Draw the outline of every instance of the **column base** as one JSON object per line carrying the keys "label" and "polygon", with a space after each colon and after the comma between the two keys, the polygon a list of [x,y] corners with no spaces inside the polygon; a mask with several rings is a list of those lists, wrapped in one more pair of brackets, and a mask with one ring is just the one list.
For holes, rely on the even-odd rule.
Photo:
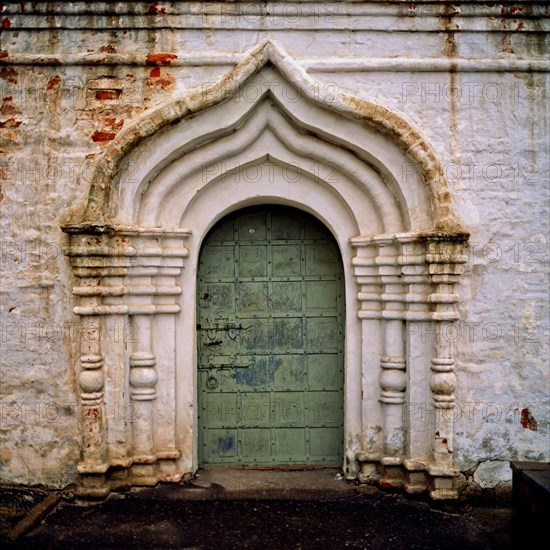
{"label": "column base", "polygon": [[356,456],[359,466],[358,481],[363,484],[376,485],[383,490],[401,490],[407,494],[414,495],[419,495],[427,493],[432,500],[455,500],[459,498],[458,487],[458,479],[459,471],[454,464],[445,465],[431,464],[429,460],[403,459],[380,457],[376,459],[367,453],[359,452]]}
{"label": "column base", "polygon": [[157,471],[157,464],[133,464],[130,470],[131,483],[135,486],[155,486],[159,481],[159,477]]}
{"label": "column base", "polygon": [[404,461],[405,477],[404,489],[407,494],[414,495],[418,495],[423,494],[428,491],[428,481],[426,473],[426,467],[425,463],[420,461],[408,459]]}
{"label": "column base", "polygon": [[400,490],[403,486],[404,481],[403,477],[403,473],[401,465],[383,465],[383,474],[379,481],[379,485],[381,489],[388,490]]}
{"label": "column base", "polygon": [[365,484],[373,484],[377,483],[380,478],[380,474],[378,470],[378,466],[377,463],[371,462],[362,462],[360,466],[358,477],[359,482]]}
{"label": "column base", "polygon": [[112,491],[122,491],[129,490],[132,486],[132,481],[129,475],[129,470],[126,468],[113,468],[110,472],[109,477],[109,481]]}
{"label": "column base", "polygon": [[457,488],[457,476],[430,476],[430,486],[429,495],[432,500],[455,500],[459,498],[459,494]]}
{"label": "column base", "polygon": [[424,472],[407,472],[406,476],[406,480],[404,484],[404,489],[407,494],[415,495],[419,495],[425,493],[428,489],[428,483]]}
{"label": "column base", "polygon": [[124,491],[134,487],[151,487],[156,485],[160,482],[178,483],[187,476],[191,476],[189,470],[182,470],[177,461],[178,453],[170,453],[171,458],[159,458],[155,456],[139,456],[137,464],[133,458],[121,460],[116,458],[111,465],[103,465],[95,467],[106,472],[90,472],[91,467],[82,468],[80,475],[80,481],[75,493],[77,497],[92,499],[104,499],[113,491]]}
{"label": "column base", "polygon": [[76,489],[75,494],[77,497],[89,499],[103,499],[107,497],[112,489],[109,483],[108,483],[104,474],[81,474],[79,486]]}
{"label": "column base", "polygon": [[159,481],[164,482],[177,483],[181,481],[183,477],[184,473],[178,470],[177,463],[173,460],[158,460],[158,473]]}

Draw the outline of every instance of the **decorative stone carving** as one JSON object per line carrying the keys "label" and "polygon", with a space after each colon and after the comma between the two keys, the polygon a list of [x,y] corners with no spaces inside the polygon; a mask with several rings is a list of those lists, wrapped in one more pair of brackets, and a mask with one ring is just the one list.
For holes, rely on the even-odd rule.
{"label": "decorative stone carving", "polygon": [[[364,480],[378,480],[382,486],[391,487],[401,486],[405,477],[405,489],[413,494],[430,488],[432,499],[457,498],[453,478],[459,475],[453,462],[452,447],[452,410],[454,406],[456,385],[452,339],[447,337],[450,323],[458,319],[456,307],[459,297],[453,290],[466,260],[464,248],[467,241],[467,234],[443,234],[439,233],[416,235],[411,233],[380,237],[352,239],[352,245],[359,251],[354,259],[356,281],[360,287],[358,298],[362,305],[357,315],[363,319],[383,319],[384,335],[383,355],[379,359],[380,371],[379,375],[382,428],[378,432],[378,443],[368,439],[366,449],[357,454],[362,466]],[[434,408],[432,456],[412,456],[405,446],[405,433],[410,438],[415,438],[415,430],[410,424],[403,408],[406,401],[407,383],[413,386],[417,384],[412,372],[407,378],[405,347],[410,347],[414,332],[408,329],[407,324],[419,321],[435,323],[435,354],[430,360],[430,389]],[[400,250],[389,256],[386,251],[391,243]],[[372,371],[371,367],[364,365],[362,369]],[[375,253],[375,247],[383,248],[379,253]],[[364,330],[370,330],[369,325],[364,325]],[[405,470],[395,467],[402,464]],[[429,474],[428,481],[422,472]]]}
{"label": "decorative stone carving", "polygon": [[[81,356],[104,357],[103,377],[85,373],[81,390],[92,390],[99,416],[89,419],[83,396],[83,431],[90,421],[93,435],[83,437],[82,494],[94,495],[122,486],[178,480],[196,470],[196,280],[201,242],[215,223],[227,214],[245,206],[270,203],[292,206],[311,212],[331,228],[340,247],[347,285],[345,375],[345,468],[347,477],[417,492],[430,489],[434,499],[455,497],[452,451],[442,459],[442,437],[452,443],[452,424],[436,417],[427,437],[418,419],[408,415],[410,401],[431,399],[438,404],[453,404],[453,348],[445,341],[441,326],[457,319],[455,286],[464,260],[461,249],[467,238],[450,208],[450,197],[439,161],[415,129],[395,114],[340,90],[330,102],[315,94],[318,84],[274,42],[265,42],[250,52],[236,67],[208,89],[196,90],[123,128],[94,166],[87,208],[63,228],[71,240],[67,251],[77,282],[73,290],[78,302],[73,311],[83,319],[95,319],[102,325],[99,342],[82,349]],[[410,326],[419,322],[436,325],[435,353],[415,335]],[[114,341],[106,336],[113,322],[129,328],[136,341]],[[239,88],[248,85],[266,91],[252,101],[239,101]],[[131,420],[120,423],[111,413],[118,400],[131,412]],[[300,101],[289,101],[288,86],[298,94]],[[405,179],[401,176],[404,163],[412,166]],[[253,181],[245,176],[252,170],[261,176]]]}
{"label": "decorative stone carving", "polygon": [[[154,442],[154,410],[152,404],[156,397],[156,383],[158,379],[155,356],[152,352],[152,334],[157,316],[179,313],[181,306],[175,301],[182,289],[175,283],[189,250],[183,245],[189,236],[189,231],[83,226],[65,227],[71,241],[67,250],[78,283],[72,290],[80,301],[73,311],[81,317],[82,328],[80,385],[83,414],[83,454],[79,469],[83,481],[79,491],[84,496],[105,496],[111,488],[132,485],[152,485],[164,478],[155,465],[157,459],[174,460],[178,458],[173,430],[170,452],[164,447],[158,454]],[[106,376],[102,349],[107,349],[112,362],[108,375],[111,380],[108,395],[104,392]],[[132,466],[131,476],[119,470]],[[112,413],[107,419],[106,410]],[[128,383],[130,392],[125,389]]]}

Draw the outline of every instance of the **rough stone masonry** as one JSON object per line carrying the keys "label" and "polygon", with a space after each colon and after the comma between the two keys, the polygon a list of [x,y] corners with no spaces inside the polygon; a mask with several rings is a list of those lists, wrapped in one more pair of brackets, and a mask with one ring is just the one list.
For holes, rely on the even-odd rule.
{"label": "rough stone masonry", "polygon": [[180,480],[200,467],[197,450],[201,411],[197,411],[197,267],[204,237],[224,217],[245,207],[275,204],[304,210],[324,223],[337,241],[345,278],[345,315],[342,466],[348,478],[444,499],[510,489],[510,460],[549,461],[548,228],[548,6],[545,2],[302,1],[290,2],[2,2],[0,18],[0,240],[0,481],[60,487],[76,482],[82,495],[101,496],[116,488]]}

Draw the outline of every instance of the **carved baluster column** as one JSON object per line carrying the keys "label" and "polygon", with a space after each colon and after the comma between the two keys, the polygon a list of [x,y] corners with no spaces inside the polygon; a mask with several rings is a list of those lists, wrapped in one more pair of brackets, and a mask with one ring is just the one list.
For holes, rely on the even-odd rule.
{"label": "carved baluster column", "polygon": [[[176,444],[175,351],[175,321],[171,318],[180,311],[179,297],[181,289],[174,279],[180,275],[188,250],[182,243],[191,235],[187,229],[170,231],[135,228],[117,228],[101,225],[66,225],[63,230],[69,234],[70,244],[66,252],[79,283],[72,289],[79,302],[73,311],[82,318],[79,382],[81,398],[82,459],[78,467],[83,479],[78,493],[83,496],[107,496],[110,487],[128,486],[128,480],[138,485],[149,485],[158,482],[157,460],[164,461],[166,467],[161,474],[164,481],[178,481],[182,476],[175,461],[181,456]],[[157,392],[157,360],[153,345],[153,329],[163,348],[160,357],[163,377],[163,407],[154,408]],[[161,409],[162,436],[155,433],[155,415]],[[172,321],[162,324],[157,321],[159,314]],[[131,463],[130,478],[126,477],[126,469]],[[126,408],[129,393],[131,411]],[[131,437],[127,437],[127,427],[131,432]]]}
{"label": "carved baluster column", "polygon": [[[142,303],[130,309],[135,312],[142,310],[143,314],[136,314],[131,317],[131,322],[135,327],[136,340],[133,351],[130,357],[130,393],[132,405],[133,460],[132,473],[133,482],[138,485],[155,485],[158,481],[155,465],[156,457],[154,450],[154,415],[153,402],[156,398],[156,386],[158,379],[156,367],[156,359],[152,346],[152,315],[155,306]],[[139,279],[135,277],[134,282],[149,283],[149,278]],[[139,298],[150,299],[148,296]]]}
{"label": "carved baluster column", "polygon": [[428,470],[432,478],[431,496],[435,499],[457,498],[458,494],[454,485],[454,478],[459,473],[454,464],[453,452],[455,391],[457,382],[455,371],[454,346],[456,328],[454,324],[459,317],[456,307],[459,298],[454,289],[462,270],[462,264],[467,260],[462,247],[468,236],[459,235],[439,239],[428,244],[427,259],[430,265],[430,273],[437,290],[429,298],[435,305],[433,317],[436,324],[435,345],[435,353],[431,363],[431,378],[430,385],[435,413],[435,430],[433,442],[433,463]]}
{"label": "carved baluster column", "polygon": [[82,459],[78,466],[78,471],[82,476],[82,483],[77,490],[79,495],[86,496],[105,497],[109,492],[109,486],[106,482],[104,474],[108,471],[107,451],[105,433],[104,384],[104,363],[101,348],[102,329],[101,318],[97,316],[86,316],[81,318],[81,340],[80,373],[78,379],[80,392],[82,419]]}
{"label": "carved baluster column", "polygon": [[381,296],[382,290],[376,260],[379,250],[377,245],[369,238],[358,237],[352,240],[352,246],[357,247],[357,256],[353,259],[354,273],[359,286],[358,299],[361,305],[357,315],[361,320],[362,336],[361,359],[361,375],[362,427],[363,433],[361,449],[355,454],[360,466],[358,478],[362,482],[372,482],[379,478],[378,466],[383,447],[381,407],[378,398],[378,388],[371,381],[377,379],[379,366],[379,359],[382,348],[382,343],[380,338],[381,312]]}
{"label": "carved baluster column", "polygon": [[129,379],[132,413],[133,465],[131,470],[132,482],[137,485],[152,485],[160,481],[179,481],[181,474],[176,462],[180,455],[176,442],[176,391],[175,322],[174,315],[181,311],[179,303],[181,290],[175,279],[180,275],[188,250],[182,243],[191,235],[188,230],[165,231],[148,229],[136,231],[134,237],[136,252],[133,263],[128,275],[128,300],[131,317],[130,322],[135,340],[130,357],[130,370]]}
{"label": "carved baluster column", "polygon": [[380,267],[381,280],[384,285],[384,292],[382,296],[385,306],[383,313],[385,319],[383,354],[380,359],[380,373],[379,377],[380,393],[380,401],[383,405],[384,431],[384,451],[380,461],[384,468],[384,476],[380,483],[387,487],[400,487],[402,483],[402,475],[400,466],[404,457],[406,435],[403,423],[403,405],[405,401],[406,386],[403,313],[405,294],[403,290],[401,267],[398,261],[400,254],[400,245],[393,239],[378,240],[381,246],[380,256],[376,259]]}
{"label": "carved baluster column", "polygon": [[109,467],[104,391],[105,377],[103,346],[105,335],[101,297],[95,290],[101,286],[104,273],[104,262],[101,254],[105,252],[106,237],[86,234],[79,227],[74,230],[66,230],[69,235],[69,247],[65,252],[70,259],[74,274],[78,282],[72,290],[78,301],[72,312],[79,316],[79,333],[80,341],[78,383],[81,419],[80,425],[82,441],[81,458],[77,468],[82,477],[77,491],[78,496],[105,497],[110,491],[105,475]]}
{"label": "carved baluster column", "polygon": [[431,305],[429,300],[431,281],[426,262],[425,242],[415,234],[402,234],[397,237],[402,244],[402,254],[400,260],[402,267],[404,282],[407,286],[405,320],[405,350],[407,366],[407,400],[404,405],[403,416],[404,427],[407,434],[406,458],[403,463],[406,472],[405,491],[410,494],[420,494],[427,490],[426,468],[428,459],[431,453],[431,441],[425,441],[426,423],[425,411],[431,395],[429,386],[418,382],[426,379],[426,355],[430,356],[433,346],[426,339],[426,327],[431,326],[432,320]]}
{"label": "carved baluster column", "polygon": [[[432,391],[433,404],[436,410],[435,419],[436,423],[433,456],[434,460],[437,464],[446,465],[451,464],[453,448],[453,413],[455,398],[456,381],[453,342],[449,338],[452,334],[449,329],[451,323],[440,322],[436,324],[435,345],[435,355],[432,359],[430,387]],[[438,285],[437,295],[448,295],[452,293],[452,285]]]}

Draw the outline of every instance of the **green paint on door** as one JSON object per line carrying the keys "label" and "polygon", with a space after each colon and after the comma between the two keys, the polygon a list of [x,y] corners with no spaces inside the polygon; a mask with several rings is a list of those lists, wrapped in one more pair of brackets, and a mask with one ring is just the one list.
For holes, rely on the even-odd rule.
{"label": "green paint on door", "polygon": [[340,465],[343,451],[343,394],[344,292],[342,263],[337,245],[328,230],[312,216],[291,208],[265,207],[243,210],[223,220],[208,234],[200,259],[198,289],[198,332],[199,458],[201,465]]}

